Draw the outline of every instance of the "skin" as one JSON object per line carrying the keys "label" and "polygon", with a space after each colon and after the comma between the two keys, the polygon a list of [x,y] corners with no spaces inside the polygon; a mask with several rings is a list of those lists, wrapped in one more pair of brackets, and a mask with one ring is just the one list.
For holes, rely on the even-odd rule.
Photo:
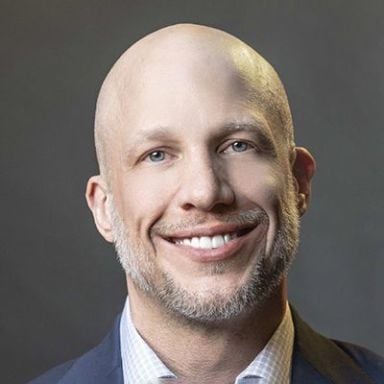
{"label": "skin", "polygon": [[[258,262],[263,257],[268,268],[275,264],[274,245],[285,218],[301,215],[307,210],[310,193],[310,181],[315,169],[314,160],[306,149],[294,147],[291,117],[284,90],[276,73],[261,56],[233,36],[211,28],[192,25],[179,25],[160,30],[142,39],[125,52],[109,73],[100,92],[96,115],[96,144],[101,173],[88,181],[86,196],[98,230],[108,242],[117,241],[116,216],[120,220],[132,250],[132,255],[143,275],[158,290],[165,286],[165,276],[201,303],[224,301],[247,283]],[[157,296],[144,288],[127,272],[127,283],[133,320],[137,329],[168,367],[184,382],[231,383],[265,345],[282,319],[286,304],[286,270],[271,288],[266,298],[226,319],[195,321],[166,308]],[[261,211],[267,220],[251,227],[246,235],[235,239],[224,248],[213,251],[197,250],[175,243],[169,239],[226,233],[238,229],[239,223],[233,218],[251,210]],[[295,245],[288,256],[293,257]]]}

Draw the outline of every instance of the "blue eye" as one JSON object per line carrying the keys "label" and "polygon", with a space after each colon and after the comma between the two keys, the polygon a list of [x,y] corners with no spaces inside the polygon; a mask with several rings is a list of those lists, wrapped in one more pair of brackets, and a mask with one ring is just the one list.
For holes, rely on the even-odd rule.
{"label": "blue eye", "polygon": [[231,148],[236,152],[243,152],[249,149],[250,145],[248,143],[240,141],[236,141],[231,144]]}
{"label": "blue eye", "polygon": [[159,151],[154,151],[149,154],[148,157],[150,161],[155,162],[159,162],[164,160],[165,158],[165,152],[163,151],[157,150]]}

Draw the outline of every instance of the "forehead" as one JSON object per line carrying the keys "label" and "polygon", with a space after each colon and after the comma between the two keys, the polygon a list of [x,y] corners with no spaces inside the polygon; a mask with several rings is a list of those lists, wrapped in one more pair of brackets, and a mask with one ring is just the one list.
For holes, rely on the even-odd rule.
{"label": "forehead", "polygon": [[267,106],[271,103],[268,99],[268,79],[262,76],[255,77],[251,70],[243,67],[239,68],[230,57],[216,57],[212,54],[196,54],[181,50],[168,53],[166,59],[154,56],[149,63],[144,63],[136,71],[134,76],[129,76],[126,87],[121,87],[118,98],[120,106],[119,113],[120,132],[127,136],[143,133],[155,126],[182,128],[189,127],[192,131],[204,126],[207,131],[212,127],[226,126],[228,122],[248,123],[250,121],[268,119],[271,112]]}
{"label": "forehead", "polygon": [[97,120],[102,123],[96,125],[97,136],[108,139],[98,141],[103,143],[103,152],[109,158],[120,148],[125,152],[135,136],[144,138],[150,136],[152,130],[159,131],[158,127],[167,127],[167,133],[173,133],[189,140],[193,136],[208,135],[221,127],[236,124],[248,124],[267,128],[265,133],[278,142],[286,142],[285,124],[281,117],[281,104],[283,89],[277,75],[269,64],[260,56],[245,44],[226,40],[218,44],[194,39],[186,38],[167,39],[158,44],[145,44],[123,56],[116,64],[107,78],[99,97],[101,101]]}

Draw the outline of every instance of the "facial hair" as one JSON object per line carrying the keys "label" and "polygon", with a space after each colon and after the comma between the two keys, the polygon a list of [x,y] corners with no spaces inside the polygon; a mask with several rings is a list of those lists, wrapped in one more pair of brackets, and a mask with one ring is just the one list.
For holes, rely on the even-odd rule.
{"label": "facial hair", "polygon": [[[140,290],[156,300],[171,314],[193,323],[212,324],[235,318],[240,315],[258,308],[271,296],[287,272],[296,252],[299,238],[299,222],[295,194],[291,183],[287,189],[285,199],[278,204],[278,228],[269,253],[267,251],[264,243],[256,262],[243,285],[230,293],[217,289],[207,292],[191,292],[175,281],[171,275],[165,271],[157,269],[153,257],[140,238],[132,238],[126,229],[123,221],[117,211],[112,199],[110,199],[110,211],[117,255],[120,262],[127,275]],[[268,226],[269,220],[267,213],[258,208],[229,215],[220,215],[222,222],[241,223],[245,221],[262,223]],[[209,271],[213,275],[218,275],[225,272],[225,266],[218,263]],[[165,228],[160,224],[156,228],[162,230]]]}

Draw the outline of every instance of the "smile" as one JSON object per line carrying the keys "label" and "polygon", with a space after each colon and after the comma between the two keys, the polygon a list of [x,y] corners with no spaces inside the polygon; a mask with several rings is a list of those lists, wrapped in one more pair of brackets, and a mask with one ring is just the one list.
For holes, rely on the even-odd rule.
{"label": "smile", "polygon": [[245,228],[235,232],[224,233],[211,236],[204,235],[202,236],[196,236],[180,238],[170,238],[167,240],[175,244],[193,248],[198,249],[215,249],[220,248],[224,246],[233,240],[240,237],[245,235],[254,229],[254,227],[250,228]]}

